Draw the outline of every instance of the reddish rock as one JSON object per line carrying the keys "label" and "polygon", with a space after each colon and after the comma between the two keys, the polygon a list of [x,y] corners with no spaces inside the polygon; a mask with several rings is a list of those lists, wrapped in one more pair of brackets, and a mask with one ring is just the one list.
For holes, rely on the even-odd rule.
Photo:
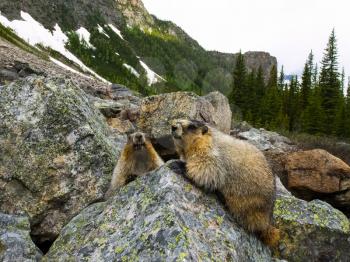
{"label": "reddish rock", "polygon": [[296,188],[299,189],[306,189],[320,193],[333,193],[350,189],[350,167],[340,159],[332,155],[326,151],[317,149],[318,150],[313,150],[293,153],[287,156],[285,165],[288,176],[288,187],[292,189]]}

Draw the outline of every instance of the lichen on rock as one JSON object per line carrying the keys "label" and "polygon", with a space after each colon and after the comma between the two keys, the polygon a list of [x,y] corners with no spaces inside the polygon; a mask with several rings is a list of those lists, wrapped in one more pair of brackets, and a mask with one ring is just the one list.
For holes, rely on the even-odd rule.
{"label": "lichen on rock", "polygon": [[104,193],[108,186],[111,176],[123,139],[119,138],[113,139],[104,118],[90,102],[86,94],[68,80],[33,76],[0,87],[0,210],[9,213],[26,213],[29,217],[32,228],[32,235],[40,242],[54,239],[59,233],[62,227],[75,215],[90,203],[102,198]]}
{"label": "lichen on rock", "polygon": [[173,171],[178,162],[168,162],[165,166],[132,182],[118,192],[106,202],[92,205],[84,210],[68,224],[45,257],[43,261],[68,261],[72,259],[98,261],[236,261],[272,261],[270,251],[255,236],[246,232],[236,224],[232,218],[214,195],[209,195],[191,184],[188,180]]}

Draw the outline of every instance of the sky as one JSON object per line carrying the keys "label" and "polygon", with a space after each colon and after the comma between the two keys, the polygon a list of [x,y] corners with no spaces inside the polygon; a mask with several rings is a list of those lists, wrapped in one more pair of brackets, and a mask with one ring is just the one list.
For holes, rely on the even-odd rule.
{"label": "sky", "polygon": [[331,30],[335,28],[338,44],[340,71],[343,66],[347,76],[350,76],[350,1],[344,0],[240,0],[143,0],[148,11],[161,19],[172,21],[186,31],[189,35],[200,43],[205,49],[231,53],[251,51],[266,51],[277,57],[279,66],[283,65],[287,74],[300,74],[311,48],[314,52],[316,61],[321,61]]}

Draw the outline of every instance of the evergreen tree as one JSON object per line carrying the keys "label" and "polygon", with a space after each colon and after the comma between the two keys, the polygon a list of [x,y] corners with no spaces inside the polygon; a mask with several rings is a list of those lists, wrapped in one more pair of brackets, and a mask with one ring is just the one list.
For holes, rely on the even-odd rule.
{"label": "evergreen tree", "polygon": [[335,117],[337,113],[340,91],[340,85],[338,69],[337,52],[336,38],[335,34],[335,30],[333,29],[326,48],[322,62],[322,66],[320,76],[320,86],[322,107],[324,111],[325,115],[324,130],[328,135],[334,132]]}
{"label": "evergreen tree", "polygon": [[284,71],[284,66],[282,65],[280,73],[278,80],[278,85],[280,91],[281,89],[281,92],[284,88],[284,80],[285,76]]}
{"label": "evergreen tree", "polygon": [[319,87],[315,87],[317,88],[313,89],[312,94],[309,99],[308,105],[306,108],[303,112],[301,118],[302,131],[311,134],[317,134],[315,135],[321,134],[324,132],[323,128],[323,124],[325,120],[325,115],[322,106],[321,97],[321,93]]}
{"label": "evergreen tree", "polygon": [[309,57],[304,66],[304,70],[302,75],[301,92],[301,110],[305,110],[308,104],[309,98],[311,92],[312,84],[313,62],[313,57],[312,50],[311,53],[310,52]]}
{"label": "evergreen tree", "polygon": [[265,94],[266,89],[264,75],[263,70],[261,66],[259,66],[256,77],[255,82],[255,94],[256,106],[257,107],[253,108],[253,112],[254,124],[259,126],[262,124],[261,119],[262,121],[261,115],[261,111],[262,101]]}
{"label": "evergreen tree", "polygon": [[249,95],[247,92],[247,72],[243,54],[240,52],[237,57],[235,68],[233,74],[233,86],[232,91],[229,98],[231,103],[232,103],[239,108],[242,112],[243,115],[247,106],[246,103],[246,99]]}
{"label": "evergreen tree", "polygon": [[267,127],[272,129],[276,128],[280,128],[280,125],[279,127],[277,121],[277,116],[281,109],[281,98],[280,93],[278,89],[277,69],[276,66],[273,66],[270,71],[270,75],[267,86],[266,91],[262,100],[261,111],[261,118],[262,124],[263,124]]}
{"label": "evergreen tree", "polygon": [[259,106],[256,95],[257,90],[256,89],[256,75],[255,70],[253,70],[248,74],[246,83],[247,87],[246,90],[248,95],[246,95],[245,103],[246,103],[244,114],[244,119],[248,122],[253,124],[255,120],[254,116],[255,112],[254,113],[254,108],[256,108]]}
{"label": "evergreen tree", "polygon": [[341,96],[343,96],[345,88],[345,70],[343,66],[342,70],[340,82]]}
{"label": "evergreen tree", "polygon": [[297,121],[299,117],[299,111],[298,90],[298,80],[297,76],[293,76],[291,80],[290,86],[288,92],[287,99],[287,103],[286,107],[288,119],[289,119],[288,128],[289,131],[295,131],[295,130],[297,126]]}
{"label": "evergreen tree", "polygon": [[319,84],[318,81],[318,65],[317,62],[314,66],[314,68],[312,72],[312,86],[314,89],[316,85],[317,86]]}
{"label": "evergreen tree", "polygon": [[350,76],[348,80],[347,94],[345,102],[345,131],[344,136],[348,138],[350,138]]}

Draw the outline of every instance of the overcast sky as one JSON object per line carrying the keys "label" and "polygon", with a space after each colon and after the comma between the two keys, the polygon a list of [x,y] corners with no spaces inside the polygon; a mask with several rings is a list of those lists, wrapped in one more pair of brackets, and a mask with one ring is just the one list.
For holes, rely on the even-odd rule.
{"label": "overcast sky", "polygon": [[287,73],[300,73],[309,52],[313,49],[317,61],[320,61],[330,33],[334,26],[338,41],[340,67],[345,66],[346,75],[350,75],[350,1],[344,0],[221,0],[143,0],[148,11],[159,18],[172,21],[184,29],[189,35],[195,39],[206,49],[234,53],[240,51],[266,51],[277,57],[280,65],[284,65]]}

